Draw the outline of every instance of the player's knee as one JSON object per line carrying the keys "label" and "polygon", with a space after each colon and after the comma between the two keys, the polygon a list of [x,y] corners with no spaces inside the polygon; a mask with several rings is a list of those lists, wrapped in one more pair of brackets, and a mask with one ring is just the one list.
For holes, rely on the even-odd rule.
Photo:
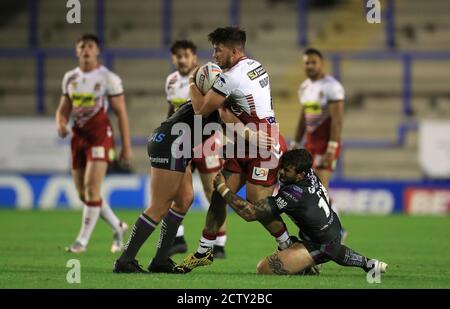
{"label": "player's knee", "polygon": [[191,194],[186,194],[185,196],[178,198],[175,200],[175,204],[171,206],[177,211],[182,212],[187,212],[189,209],[192,203],[193,203],[194,197],[193,193],[189,193]]}
{"label": "player's knee", "polygon": [[79,193],[79,198],[84,204],[85,200],[86,202],[85,195],[84,191],[80,192]]}
{"label": "player's knee", "polygon": [[191,192],[185,196],[182,200],[184,209],[185,210],[187,211],[190,207],[193,202],[194,198],[194,196],[193,192]]}
{"label": "player's knee", "polygon": [[98,192],[99,190],[94,186],[89,184],[85,186],[84,195],[84,199],[90,201],[100,199],[100,192]]}
{"label": "player's knee", "polygon": [[157,209],[151,205],[149,207],[145,209],[143,213],[153,220],[155,223],[159,223],[164,217],[166,215],[167,211],[162,211],[161,209]]}

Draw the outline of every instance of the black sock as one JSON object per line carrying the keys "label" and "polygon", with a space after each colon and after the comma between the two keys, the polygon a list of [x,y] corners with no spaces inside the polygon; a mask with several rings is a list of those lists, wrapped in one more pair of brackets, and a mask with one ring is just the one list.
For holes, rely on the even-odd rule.
{"label": "black sock", "polygon": [[368,258],[356,252],[350,248],[344,245],[340,244],[331,244],[329,253],[333,261],[340,265],[345,266],[359,267],[364,269],[366,272],[371,269],[367,267]]}
{"label": "black sock", "polygon": [[143,213],[137,220],[133,227],[130,237],[126,245],[122,254],[119,259],[121,260],[128,261],[134,260],[139,250],[143,244],[155,229],[157,225],[153,220]]}
{"label": "black sock", "polygon": [[160,237],[157,247],[158,248],[155,257],[155,261],[160,262],[165,262],[169,257],[168,253],[173,244],[179,226],[184,218],[184,214],[177,212],[170,208],[162,223]]}

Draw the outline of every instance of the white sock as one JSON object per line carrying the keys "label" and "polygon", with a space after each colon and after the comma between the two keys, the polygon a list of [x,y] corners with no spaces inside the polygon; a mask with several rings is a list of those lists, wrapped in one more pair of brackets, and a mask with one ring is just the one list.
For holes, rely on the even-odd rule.
{"label": "white sock", "polygon": [[216,240],[215,245],[224,247],[227,240],[227,236],[225,233],[224,235],[218,236],[217,236]]}
{"label": "white sock", "polygon": [[114,231],[118,232],[121,230],[120,221],[113,211],[112,210],[109,205],[106,201],[103,201],[100,214],[101,218],[107,222],[112,228]]}
{"label": "white sock", "polygon": [[283,250],[289,247],[292,243],[290,239],[289,235],[287,231],[284,231],[282,235],[278,237],[276,237],[276,241],[277,241],[279,247]]}
{"label": "white sock", "polygon": [[84,246],[88,245],[89,240],[97,222],[99,215],[100,215],[101,207],[97,206],[90,206],[84,205],[82,219],[82,224],[81,229],[77,238],[77,241],[83,245]]}
{"label": "white sock", "polygon": [[198,248],[197,251],[199,254],[203,254],[212,249],[216,241],[216,239],[212,239],[212,240],[206,238],[202,236],[200,240],[200,243]]}
{"label": "white sock", "polygon": [[184,235],[184,226],[182,225],[181,224],[178,228],[176,235],[176,237],[183,237]]}

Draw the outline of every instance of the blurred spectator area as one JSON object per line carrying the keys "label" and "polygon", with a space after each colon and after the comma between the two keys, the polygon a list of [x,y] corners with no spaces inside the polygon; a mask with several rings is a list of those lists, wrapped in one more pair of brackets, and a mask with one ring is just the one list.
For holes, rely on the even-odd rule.
{"label": "blurred spectator area", "polygon": [[[347,178],[421,178],[417,157],[417,134],[413,126],[402,142],[397,144],[399,127],[429,118],[450,119],[450,47],[450,2],[445,0],[393,0],[393,46],[386,44],[386,11],[388,0],[381,0],[383,11],[382,24],[367,24],[365,17],[365,9],[361,0],[326,1],[312,1],[304,15],[299,12],[301,0],[243,0],[239,1],[175,0],[166,3],[162,0],[105,0],[101,11],[96,4],[101,1],[82,1],[82,24],[67,24],[66,19],[67,9],[63,0],[7,0],[0,3],[0,115],[5,116],[38,116],[36,93],[43,91],[43,115],[53,117],[61,92],[61,80],[64,72],[76,66],[77,62],[72,51],[76,39],[81,33],[102,31],[105,54],[116,55],[102,60],[123,78],[131,121],[132,135],[138,138],[145,137],[165,118],[167,107],[164,94],[164,80],[172,70],[166,39],[192,39],[200,48],[200,62],[207,62],[212,52],[206,35],[216,27],[231,24],[240,24],[248,33],[247,50],[250,55],[263,63],[270,75],[275,108],[282,132],[288,139],[293,136],[298,114],[297,87],[305,78],[301,63],[300,31],[307,38],[308,44],[324,51],[327,56],[327,68],[341,80],[347,92],[344,137],[350,146],[343,152],[340,176]],[[145,147],[135,148],[135,170],[146,172],[148,165]],[[404,54],[429,52],[431,57],[411,58],[409,70],[405,69]],[[409,113],[405,113],[405,82],[410,84]],[[37,66],[37,53],[52,50],[44,59],[42,67]],[[379,54],[379,57],[353,57],[361,53]],[[30,32],[30,17],[36,26],[34,34]],[[40,91],[38,80],[43,73],[45,77]],[[36,7],[36,15],[29,13],[32,2]],[[300,16],[307,16],[306,23],[299,23]],[[434,58],[436,53],[444,56]],[[307,24],[305,29],[298,25]]]}

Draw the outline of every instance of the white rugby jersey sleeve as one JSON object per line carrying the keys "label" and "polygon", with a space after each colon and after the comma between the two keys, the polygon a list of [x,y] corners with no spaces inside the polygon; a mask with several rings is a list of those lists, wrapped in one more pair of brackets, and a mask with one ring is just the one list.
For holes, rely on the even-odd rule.
{"label": "white rugby jersey sleeve", "polygon": [[306,86],[306,81],[304,81],[298,88],[297,92],[298,98],[299,103],[302,104],[302,97],[304,90]]}
{"label": "white rugby jersey sleeve", "polygon": [[170,75],[166,78],[165,87],[166,100],[169,102],[172,100],[173,96],[173,91],[171,91],[170,83],[171,77],[171,75]]}
{"label": "white rugby jersey sleeve", "polygon": [[113,96],[122,94],[124,91],[121,78],[116,74],[112,72],[108,72],[107,76],[106,85],[106,91],[108,96]]}
{"label": "white rugby jersey sleeve", "polygon": [[333,82],[327,84],[325,91],[325,96],[326,94],[327,101],[340,101],[344,100],[345,96],[345,91],[342,85],[337,81],[333,81]]}
{"label": "white rugby jersey sleeve", "polygon": [[68,80],[69,76],[68,72],[66,72],[63,77],[62,82],[62,95],[69,95],[68,88]]}
{"label": "white rugby jersey sleeve", "polygon": [[212,87],[212,90],[226,97],[230,96],[234,90],[238,88],[239,84],[239,81],[233,78],[229,78],[231,77],[222,73],[220,73],[218,77],[215,81]]}

